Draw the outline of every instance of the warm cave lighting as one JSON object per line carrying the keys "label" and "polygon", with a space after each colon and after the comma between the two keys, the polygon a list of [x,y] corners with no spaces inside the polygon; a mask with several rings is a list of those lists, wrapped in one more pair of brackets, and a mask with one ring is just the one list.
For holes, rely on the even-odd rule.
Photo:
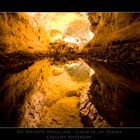
{"label": "warm cave lighting", "polygon": [[94,37],[94,35],[90,30],[89,32],[87,41],[86,39],[83,39],[82,41],[82,39],[74,37],[68,36],[70,37],[65,37],[63,40],[66,42],[68,42],[79,45],[83,45],[89,41]]}
{"label": "warm cave lighting", "polygon": [[[87,15],[87,13],[83,12],[79,13],[81,12],[29,12],[25,13],[29,16],[29,20],[31,24],[35,27],[36,26],[38,26],[42,28],[47,32],[50,39],[50,42],[53,42],[58,40],[62,40],[66,42],[68,42],[79,45],[83,45],[90,41],[94,36],[94,35],[90,30],[90,24]],[[57,31],[55,35],[50,34],[51,29],[53,32],[54,30]],[[52,33],[55,34],[55,32]],[[60,32],[60,34],[57,33]]]}
{"label": "warm cave lighting", "polygon": [[69,37],[67,37],[63,39],[65,42],[70,42],[75,44],[79,44],[79,41],[81,41],[77,38]]}

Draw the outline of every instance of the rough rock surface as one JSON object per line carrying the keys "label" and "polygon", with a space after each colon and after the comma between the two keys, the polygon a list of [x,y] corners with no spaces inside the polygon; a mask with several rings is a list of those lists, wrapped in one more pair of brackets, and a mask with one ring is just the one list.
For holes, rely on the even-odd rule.
{"label": "rough rock surface", "polygon": [[113,126],[140,126],[140,119],[139,121],[140,115],[139,107],[140,99],[140,73],[139,75],[140,67],[140,34],[140,13],[90,13],[89,16],[90,22],[91,20],[92,27],[91,27],[94,32],[94,39],[87,45],[85,49],[89,55],[87,56],[83,56],[84,60],[95,70],[95,74],[93,76],[90,92],[91,93],[90,98],[94,104],[98,111],[107,121],[107,122]]}
{"label": "rough rock surface", "polygon": [[140,18],[139,13],[121,13],[117,12],[111,13],[106,12],[102,13],[98,12],[100,13],[89,13],[89,19],[91,23],[91,29],[94,33],[94,40],[93,38],[92,43],[95,47],[95,45],[109,45],[114,44],[112,45],[119,44],[124,44],[132,42],[139,42],[140,36],[139,38],[140,32],[139,26],[140,22]]}
{"label": "rough rock surface", "polygon": [[[26,51],[34,53],[34,52],[39,51],[44,51],[46,48],[47,44],[49,44],[49,40],[47,36],[47,33],[41,28],[37,28],[35,29],[29,22],[29,18],[25,14],[25,13],[20,12],[22,13],[0,13],[0,51],[6,53],[11,53],[19,51]],[[46,41],[42,41],[44,38],[45,40]],[[41,40],[39,39],[41,38]]]}
{"label": "rough rock surface", "polygon": [[85,90],[80,97],[80,111],[82,122],[84,125],[84,127],[89,127],[100,128],[104,128],[111,127],[103,117],[99,114],[92,101],[89,97],[90,93],[89,90],[90,92],[89,86],[88,89]]}

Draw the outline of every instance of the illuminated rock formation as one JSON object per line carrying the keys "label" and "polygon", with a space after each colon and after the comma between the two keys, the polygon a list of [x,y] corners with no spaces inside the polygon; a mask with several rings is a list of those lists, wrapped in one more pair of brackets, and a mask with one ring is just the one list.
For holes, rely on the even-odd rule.
{"label": "illuminated rock formation", "polygon": [[140,126],[140,113],[139,109],[140,99],[140,41],[140,13],[105,13],[100,13],[0,13],[0,98],[0,125],[3,126],[30,127],[49,127],[53,128],[74,127],[93,127]]}

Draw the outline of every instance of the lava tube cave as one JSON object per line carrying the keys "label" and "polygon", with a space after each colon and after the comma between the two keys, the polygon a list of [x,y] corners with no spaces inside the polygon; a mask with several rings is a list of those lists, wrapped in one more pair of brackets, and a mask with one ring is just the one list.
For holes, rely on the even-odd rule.
{"label": "lava tube cave", "polygon": [[82,128],[86,127],[99,128],[124,127],[140,127],[140,112],[139,108],[140,102],[140,20],[140,13],[103,12],[1,12],[0,15],[0,127],[12,127],[35,128]]}

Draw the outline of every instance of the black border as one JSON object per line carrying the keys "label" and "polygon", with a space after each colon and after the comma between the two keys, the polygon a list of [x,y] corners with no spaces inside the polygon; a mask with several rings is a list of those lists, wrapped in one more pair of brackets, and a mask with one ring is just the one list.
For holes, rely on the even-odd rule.
{"label": "black border", "polygon": [[88,140],[96,138],[133,138],[139,138],[140,134],[140,128],[0,128],[0,136],[2,136],[4,138],[19,138],[31,138],[48,139],[68,139],[75,139],[73,140],[77,139],[82,140],[86,139]]}
{"label": "black border", "polygon": [[[55,12],[140,12],[139,0],[58,0],[7,0],[0,0],[0,11],[3,12]],[[56,128],[58,129],[50,128],[10,128],[2,127],[4,128],[0,128],[0,136],[5,139],[9,138],[9,137],[13,139],[14,138],[22,139],[23,138],[29,138],[50,139],[62,139],[54,136],[65,136],[66,139],[83,139],[83,136],[87,136],[86,135],[85,133],[81,134],[77,134],[77,132],[82,131],[89,131],[89,136],[92,136],[88,139],[101,138],[99,137],[107,138],[111,137],[116,138],[124,137],[131,138],[136,138],[140,136],[140,128],[102,128],[98,129],[94,128],[64,128]],[[59,134],[61,133],[56,134],[55,131],[60,131],[62,132],[67,131],[66,130],[70,132],[70,135],[80,136],[82,137],[69,138],[68,137],[69,134]],[[48,133],[51,132],[51,134]]]}
{"label": "black border", "polygon": [[31,12],[36,11],[41,12],[39,11],[46,12],[78,12],[82,11],[89,12],[93,11],[92,12],[96,11],[101,12],[138,12],[140,11],[139,0],[0,0],[0,11],[17,11],[22,12],[27,11]]}

